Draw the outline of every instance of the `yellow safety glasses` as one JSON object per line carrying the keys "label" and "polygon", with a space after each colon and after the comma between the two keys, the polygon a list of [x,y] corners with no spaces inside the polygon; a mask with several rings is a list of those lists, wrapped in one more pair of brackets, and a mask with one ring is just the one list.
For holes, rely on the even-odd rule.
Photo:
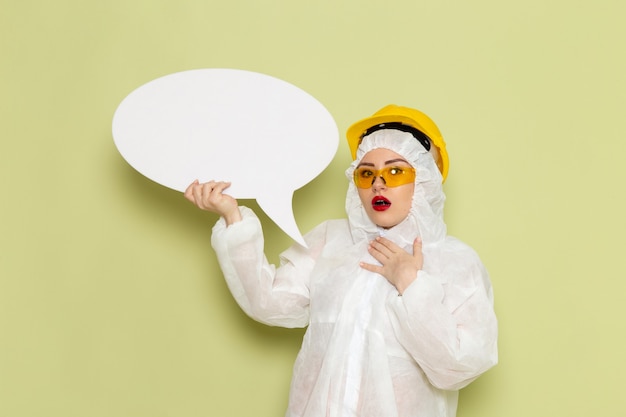
{"label": "yellow safety glasses", "polygon": [[358,188],[370,188],[374,183],[377,177],[381,177],[381,178],[387,187],[396,187],[414,182],[416,174],[414,167],[395,166],[391,166],[378,170],[373,169],[367,166],[362,166],[355,169],[354,174],[354,182]]}

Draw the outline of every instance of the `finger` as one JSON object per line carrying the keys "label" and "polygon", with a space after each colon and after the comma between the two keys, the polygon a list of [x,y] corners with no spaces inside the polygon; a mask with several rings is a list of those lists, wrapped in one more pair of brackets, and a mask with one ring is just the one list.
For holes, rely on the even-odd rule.
{"label": "finger", "polygon": [[368,248],[368,253],[375,259],[383,265],[384,265],[389,261],[390,257],[389,255],[381,252],[375,248],[371,246],[369,247]]}
{"label": "finger", "polygon": [[380,237],[376,238],[376,242],[377,241],[383,245],[391,252],[395,253],[403,250],[402,248],[392,241],[386,238],[382,237]]}
{"label": "finger", "polygon": [[369,247],[387,257],[392,256],[393,252],[386,244],[385,246],[385,242],[381,240],[383,238],[376,238],[374,241],[370,242],[370,243]]}
{"label": "finger", "polygon": [[229,182],[218,182],[220,183],[216,183],[215,187],[213,188],[213,192],[216,193],[222,194],[224,190],[230,187],[231,183]]}
{"label": "finger", "polygon": [[202,185],[200,192],[201,190],[202,199],[205,203],[209,203],[211,199],[212,195],[214,189],[216,184],[215,181],[210,181],[203,184]]}
{"label": "finger", "polygon": [[422,256],[422,241],[420,237],[418,237],[414,240],[413,247],[413,256],[415,257]]}
{"label": "finger", "polygon": [[215,186],[216,184],[216,182],[211,180],[202,184],[202,190],[208,194]]}
{"label": "finger", "polygon": [[377,265],[369,264],[364,262],[360,262],[360,267],[366,270],[377,273],[382,275],[382,267],[381,267]]}
{"label": "finger", "polygon": [[211,186],[204,183],[205,184],[200,184],[195,187],[193,191],[193,196],[195,200],[197,205],[201,208],[206,209],[208,197],[209,193],[210,195]]}
{"label": "finger", "polygon": [[199,183],[197,179],[196,179],[187,187],[184,193],[185,198],[193,203],[195,203],[195,201],[193,196],[194,190],[198,184]]}
{"label": "finger", "polygon": [[374,241],[369,244],[367,249],[370,254],[379,260],[378,257],[381,257],[385,259],[389,256],[382,252],[383,247],[379,245]]}

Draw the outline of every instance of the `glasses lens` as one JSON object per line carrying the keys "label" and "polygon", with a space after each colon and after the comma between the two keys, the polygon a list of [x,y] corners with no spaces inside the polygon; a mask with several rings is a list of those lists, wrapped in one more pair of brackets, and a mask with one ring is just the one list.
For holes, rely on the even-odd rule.
{"label": "glasses lens", "polygon": [[411,167],[405,167],[391,166],[381,169],[383,170],[375,170],[368,167],[359,167],[354,172],[354,179],[355,183],[358,188],[370,188],[377,177],[382,177],[387,187],[394,187],[411,183],[415,181],[415,170]]}
{"label": "glasses lens", "polygon": [[379,172],[366,167],[360,167],[354,170],[354,177],[355,185],[359,188],[367,188],[371,187],[375,179]]}
{"label": "glasses lens", "polygon": [[382,175],[388,187],[394,187],[403,185],[414,182],[415,178],[415,170],[411,167],[387,167],[382,170]]}

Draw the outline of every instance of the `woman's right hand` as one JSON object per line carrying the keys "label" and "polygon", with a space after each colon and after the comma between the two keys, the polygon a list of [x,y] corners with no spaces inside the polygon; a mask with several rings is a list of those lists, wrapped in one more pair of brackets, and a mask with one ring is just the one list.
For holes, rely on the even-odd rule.
{"label": "woman's right hand", "polygon": [[190,201],[200,209],[216,213],[224,218],[227,225],[234,223],[241,220],[241,216],[236,199],[222,192],[232,184],[229,182],[221,182],[211,181],[204,183],[200,183],[196,180],[188,186],[184,194],[186,199]]}

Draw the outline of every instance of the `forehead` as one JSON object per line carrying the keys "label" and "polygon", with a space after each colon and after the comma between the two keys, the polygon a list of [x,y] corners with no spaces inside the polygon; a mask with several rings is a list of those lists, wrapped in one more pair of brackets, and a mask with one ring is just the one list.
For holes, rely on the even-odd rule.
{"label": "forehead", "polygon": [[405,160],[405,158],[399,154],[389,149],[385,148],[378,148],[370,151],[366,153],[363,157],[360,162],[365,163],[363,162],[378,164],[383,164],[387,161],[394,160]]}

